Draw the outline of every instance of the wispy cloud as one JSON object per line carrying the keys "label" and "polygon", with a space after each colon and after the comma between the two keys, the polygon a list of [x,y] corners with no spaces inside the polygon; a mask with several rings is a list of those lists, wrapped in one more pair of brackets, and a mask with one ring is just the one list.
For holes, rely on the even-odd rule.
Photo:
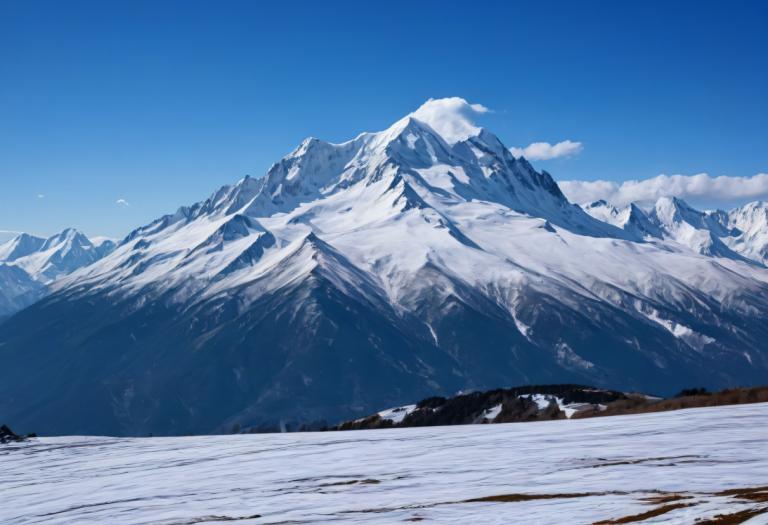
{"label": "wispy cloud", "polygon": [[557,183],[571,202],[586,203],[602,199],[618,206],[623,206],[631,202],[647,202],[654,201],[661,197],[675,197],[706,202],[720,202],[768,199],[768,174],[760,173],[750,177],[735,177],[723,176],[713,177],[705,173],[693,175],[662,175],[642,180],[630,180],[619,183],[605,180],[589,181],[561,181]]}
{"label": "wispy cloud", "polygon": [[430,99],[410,115],[429,125],[449,143],[455,143],[477,134],[481,130],[474,124],[473,116],[490,112],[488,108],[480,104],[473,104],[460,97],[451,97],[439,99]]}
{"label": "wispy cloud", "polygon": [[583,150],[583,146],[581,142],[575,142],[570,140],[566,140],[553,144],[546,142],[536,142],[531,144],[524,148],[511,147],[510,150],[515,157],[524,157],[528,160],[548,160],[561,157],[566,157],[575,155],[579,153]]}
{"label": "wispy cloud", "polygon": [[118,198],[120,199],[117,199],[116,204],[117,205],[120,207],[129,207],[130,205],[130,203],[126,200],[122,198]]}
{"label": "wispy cloud", "polygon": [[41,194],[37,194],[37,198],[40,199],[41,199],[45,198],[45,194],[39,193]]}

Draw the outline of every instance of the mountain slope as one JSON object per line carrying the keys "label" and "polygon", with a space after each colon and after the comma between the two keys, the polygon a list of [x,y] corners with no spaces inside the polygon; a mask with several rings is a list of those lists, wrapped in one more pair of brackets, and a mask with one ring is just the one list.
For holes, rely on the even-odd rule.
{"label": "mountain slope", "polygon": [[32,278],[23,270],[13,265],[0,263],[0,322],[15,312],[20,310],[45,295],[47,290],[45,286]]}
{"label": "mountain slope", "polygon": [[[768,314],[768,270],[720,244],[701,251],[664,234],[681,221],[662,222],[630,209],[625,220],[604,222],[567,201],[550,175],[513,156],[495,135],[480,129],[465,137],[450,136],[410,114],[382,132],[363,134],[340,145],[309,138],[259,179],[246,178],[129,234],[110,254],[51,283],[52,294],[0,325],[0,415],[22,432],[164,434],[225,430],[234,425],[271,428],[320,420],[354,419],[381,406],[396,406],[408,400],[470,388],[489,388],[528,383],[585,383],[668,394],[693,384],[712,387],[764,382],[768,368],[768,327],[760,320]],[[640,233],[658,227],[659,238]]]}

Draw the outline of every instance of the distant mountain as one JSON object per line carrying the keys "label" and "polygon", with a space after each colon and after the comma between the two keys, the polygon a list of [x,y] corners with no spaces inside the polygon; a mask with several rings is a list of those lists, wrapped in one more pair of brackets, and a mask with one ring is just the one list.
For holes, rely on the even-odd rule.
{"label": "distant mountain", "polygon": [[103,238],[94,243],[81,233],[73,229],[67,229],[47,239],[23,233],[0,245],[0,320],[31,304],[48,293],[48,285],[58,278],[93,262],[110,253],[116,246],[114,241]]}
{"label": "distant mountain", "polygon": [[[124,434],[136,435],[202,433],[263,425],[351,419],[424,397],[517,384],[588,383],[604,388],[670,393],[691,385],[714,387],[767,382],[768,362],[768,270],[735,243],[722,239],[732,220],[699,215],[680,201],[661,202],[649,214],[635,207],[620,212],[587,210],[568,202],[550,175],[513,156],[497,137],[483,129],[457,141],[409,115],[382,132],[364,133],[340,145],[309,138],[259,179],[247,178],[131,232],[111,253],[50,283],[52,293],[0,325],[0,418],[22,432]],[[761,239],[759,212],[741,218],[754,227],[746,243]]]}
{"label": "distant mountain", "polygon": [[641,241],[648,238],[654,238],[661,239],[664,235],[660,224],[655,221],[644,211],[637,205],[633,203],[621,209],[617,208],[603,200],[599,200],[588,205],[584,206],[584,210],[589,214],[597,219],[621,228],[633,236],[634,240]]}
{"label": "distant mountain", "polygon": [[751,203],[731,211],[727,214],[728,226],[733,233],[725,241],[733,250],[749,258],[768,265],[768,202],[761,201]]}
{"label": "distant mountain", "polygon": [[736,259],[748,259],[764,265],[768,262],[768,202],[754,202],[728,212],[720,210],[708,211],[700,211],[693,208],[681,199],[664,197],[658,200],[650,210],[644,211],[638,204],[634,203],[620,209],[602,200],[583,206],[584,210],[595,218],[619,227],[632,234],[639,240],[663,239],[683,246],[701,254]]}
{"label": "distant mountain", "polygon": [[12,262],[18,259],[32,254],[39,251],[47,240],[24,233],[23,233],[0,245],[0,260],[8,262]]}

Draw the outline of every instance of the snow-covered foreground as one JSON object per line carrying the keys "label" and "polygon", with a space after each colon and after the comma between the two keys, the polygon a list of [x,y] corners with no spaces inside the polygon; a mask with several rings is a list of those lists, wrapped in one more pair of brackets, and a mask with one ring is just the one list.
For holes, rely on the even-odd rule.
{"label": "snow-covered foreground", "polygon": [[[764,494],[750,499],[720,492],[768,485],[768,403],[630,416],[531,423],[317,433],[125,439],[84,437],[42,438],[25,443],[0,447],[0,523],[198,523],[239,520],[245,523],[393,523],[411,521],[447,523],[590,523],[636,515],[635,523],[690,523],[720,514],[768,508]],[[768,514],[755,514],[748,523],[768,523]],[[491,501],[467,501],[489,497]]]}

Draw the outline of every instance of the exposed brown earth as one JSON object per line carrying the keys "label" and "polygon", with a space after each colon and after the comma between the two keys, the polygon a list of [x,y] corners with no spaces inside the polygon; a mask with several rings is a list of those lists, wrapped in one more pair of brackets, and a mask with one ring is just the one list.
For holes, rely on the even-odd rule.
{"label": "exposed brown earth", "polygon": [[730,489],[717,493],[718,496],[725,496],[757,502],[768,502],[768,486],[763,486],[761,487],[744,488]]}
{"label": "exposed brown earth", "polygon": [[505,503],[549,499],[566,499],[605,495],[605,492],[600,492],[596,493],[572,493],[538,494],[526,494],[518,493],[499,495],[489,496],[464,500],[463,503],[501,502],[507,502]]}
{"label": "exposed brown earth", "polygon": [[761,387],[729,389],[707,394],[690,395],[658,400],[648,399],[644,396],[631,394],[625,399],[612,402],[606,405],[606,409],[598,412],[587,412],[574,414],[573,418],[582,417],[607,416],[656,412],[693,408],[768,402],[768,387]]}
{"label": "exposed brown earth", "polygon": [[[636,495],[637,501],[654,506],[645,512],[597,521],[591,525],[617,525],[642,522],[646,520],[667,514],[680,509],[689,508],[708,501],[713,497],[727,498],[722,502],[724,509],[737,502],[733,500],[747,500],[762,503],[762,497],[768,492],[768,487],[760,486],[724,490],[716,493],[701,493],[650,491],[635,493],[616,491],[561,493],[511,493],[486,496],[456,501],[447,501],[388,508],[373,508],[353,511],[349,513],[384,513],[399,510],[409,510],[426,509],[446,505],[452,505],[472,503],[517,503],[542,500],[572,499],[613,495],[630,496]],[[751,518],[768,512],[768,506],[760,504],[737,512],[718,514],[710,518],[699,518],[694,522],[698,525],[729,525],[743,523]],[[426,518],[416,515],[403,521],[421,521]]]}
{"label": "exposed brown earth", "polygon": [[642,501],[649,504],[658,505],[675,502],[682,500],[690,499],[693,497],[689,495],[680,494],[676,493],[670,494],[661,494],[656,496],[652,496],[644,498],[641,498]]}
{"label": "exposed brown earth", "polygon": [[650,518],[659,516],[678,509],[688,507],[695,505],[694,503],[675,503],[661,506],[643,513],[627,516],[611,520],[605,520],[593,523],[593,525],[616,525],[643,521]]}
{"label": "exposed brown earth", "polygon": [[741,524],[754,517],[768,512],[766,509],[748,509],[743,511],[727,514],[720,514],[710,519],[700,520],[695,523],[698,525],[736,525]]}

